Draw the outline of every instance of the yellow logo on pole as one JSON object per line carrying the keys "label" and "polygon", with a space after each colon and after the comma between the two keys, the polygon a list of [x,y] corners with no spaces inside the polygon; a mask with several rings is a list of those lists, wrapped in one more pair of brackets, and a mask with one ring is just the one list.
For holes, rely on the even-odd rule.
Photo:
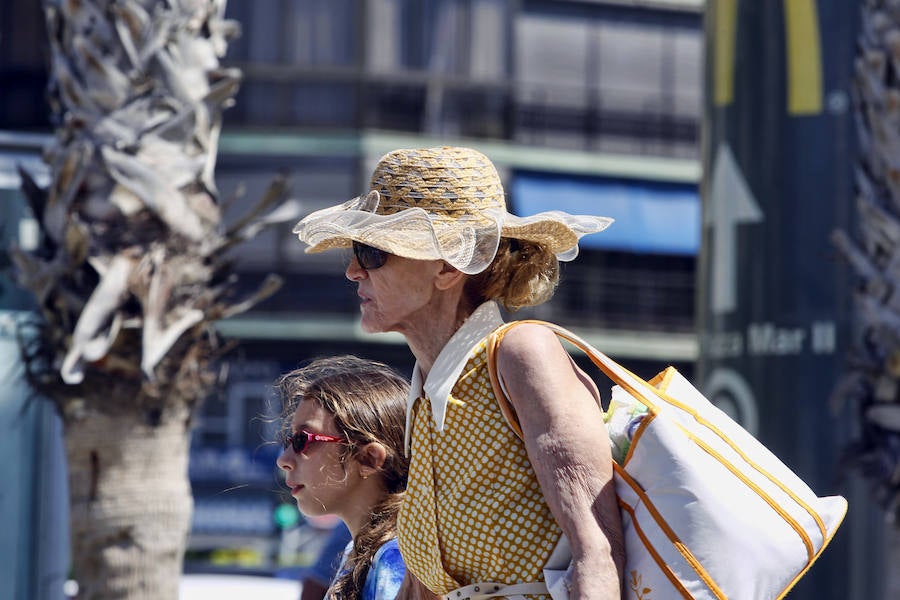
{"label": "yellow logo on pole", "polygon": [[713,7],[714,29],[713,33],[714,37],[713,57],[714,63],[714,103],[718,106],[726,106],[731,104],[733,100],[734,85],[735,53],[737,14],[737,0],[715,0]]}
{"label": "yellow logo on pole", "polygon": [[[789,115],[815,115],[822,111],[823,97],[821,41],[816,0],[784,0],[784,9],[787,91],[786,108]],[[715,106],[726,106],[733,103],[735,59],[735,46],[737,34],[738,0],[713,0],[714,80],[713,98]]]}

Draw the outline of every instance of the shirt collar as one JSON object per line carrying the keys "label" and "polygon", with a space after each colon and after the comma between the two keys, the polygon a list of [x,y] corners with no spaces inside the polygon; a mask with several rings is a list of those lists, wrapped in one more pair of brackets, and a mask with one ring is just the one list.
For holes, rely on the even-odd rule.
{"label": "shirt collar", "polygon": [[424,383],[418,361],[414,366],[407,406],[406,433],[406,446],[408,451],[409,445],[410,422],[412,409],[416,400],[423,395],[430,403],[437,431],[443,430],[450,393],[467,362],[475,345],[503,323],[499,308],[496,302],[488,301],[478,307],[455,333],[440,352]]}

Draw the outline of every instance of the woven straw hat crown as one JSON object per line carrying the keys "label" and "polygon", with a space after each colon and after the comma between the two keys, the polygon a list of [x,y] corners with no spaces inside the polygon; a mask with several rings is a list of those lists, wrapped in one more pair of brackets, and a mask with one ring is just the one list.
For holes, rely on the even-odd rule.
{"label": "woven straw hat crown", "polygon": [[613,221],[609,218],[550,211],[527,217],[518,217],[507,212],[503,187],[497,170],[488,158],[476,150],[460,147],[431,148],[395,150],[382,157],[373,171],[369,192],[342,204],[314,212],[299,222],[293,230],[300,240],[308,244],[307,252],[320,252],[328,249],[348,247],[355,241],[380,248],[392,254],[419,260],[441,259],[465,273],[472,274],[484,270],[494,258],[501,236],[542,243],[561,260],[570,260],[577,256],[579,239],[584,235],[600,231]]}
{"label": "woven straw hat crown", "polygon": [[449,218],[481,217],[485,211],[505,210],[504,192],[499,174],[489,159],[474,149],[457,147],[395,150],[382,157],[374,169],[370,183],[370,189],[378,192],[381,198],[377,211],[380,214],[392,214],[408,208],[420,208],[434,215]]}

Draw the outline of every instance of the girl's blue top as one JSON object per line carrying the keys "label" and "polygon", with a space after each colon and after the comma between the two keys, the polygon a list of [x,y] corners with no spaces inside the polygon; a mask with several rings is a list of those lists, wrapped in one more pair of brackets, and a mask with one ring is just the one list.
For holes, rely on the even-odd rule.
{"label": "girl's blue top", "polygon": [[[396,537],[383,544],[375,553],[367,575],[362,594],[361,600],[395,600],[406,572],[405,564],[401,556]],[[353,544],[352,540],[345,548],[336,579],[346,572],[344,568],[347,558],[352,550]]]}

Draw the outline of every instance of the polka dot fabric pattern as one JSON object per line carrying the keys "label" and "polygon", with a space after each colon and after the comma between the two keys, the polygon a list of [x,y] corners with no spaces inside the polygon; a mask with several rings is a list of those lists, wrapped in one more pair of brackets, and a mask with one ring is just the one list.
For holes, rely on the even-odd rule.
{"label": "polka dot fabric pattern", "polygon": [[[463,586],[480,582],[516,583],[543,581],[542,569],[562,534],[545,502],[524,446],[504,420],[491,385],[486,360],[486,350],[483,342],[477,346],[452,391],[452,397],[463,404],[449,403],[444,432],[437,432],[427,402],[419,400],[414,408],[409,486],[398,524],[401,549],[408,566],[425,585],[435,593],[446,593]],[[532,598],[550,598],[546,596],[528,596]]]}

